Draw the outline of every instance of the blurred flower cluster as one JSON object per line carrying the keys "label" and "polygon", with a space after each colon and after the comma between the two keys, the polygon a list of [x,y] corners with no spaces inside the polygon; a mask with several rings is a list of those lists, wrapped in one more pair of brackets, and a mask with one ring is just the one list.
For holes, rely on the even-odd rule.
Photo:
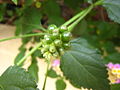
{"label": "blurred flower cluster", "polygon": [[106,65],[108,69],[109,79],[111,84],[116,84],[120,83],[120,64],[114,64],[110,62],[111,63],[109,63]]}

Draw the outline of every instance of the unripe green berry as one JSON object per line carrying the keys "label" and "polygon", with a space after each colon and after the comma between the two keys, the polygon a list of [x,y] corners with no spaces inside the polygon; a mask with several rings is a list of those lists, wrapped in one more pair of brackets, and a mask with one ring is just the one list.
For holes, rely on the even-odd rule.
{"label": "unripe green berry", "polygon": [[64,49],[62,48],[60,48],[59,51],[62,56],[64,53]]}
{"label": "unripe green berry", "polygon": [[49,49],[50,52],[52,53],[56,52],[56,50],[55,46],[53,46],[51,45]]}
{"label": "unripe green berry", "polygon": [[57,26],[53,24],[52,24],[48,26],[49,33],[52,33],[53,30],[58,28],[57,27]]}
{"label": "unripe green berry", "polygon": [[43,54],[47,51],[43,48],[41,50],[42,55]]}
{"label": "unripe green berry", "polygon": [[40,45],[44,47],[46,44],[46,40],[43,39],[43,40],[41,41],[42,45]]}
{"label": "unripe green berry", "polygon": [[68,30],[66,26],[61,26],[59,29],[60,33],[62,33]]}
{"label": "unripe green berry", "polygon": [[45,39],[47,44],[51,44],[52,43],[52,39],[51,38],[47,38]]}
{"label": "unripe green berry", "polygon": [[45,52],[43,55],[43,57],[47,57],[47,56],[49,53],[50,52]]}
{"label": "unripe green berry", "polygon": [[45,42],[49,44],[52,43],[52,40],[50,35],[45,35],[44,38]]}
{"label": "unripe green berry", "polygon": [[70,44],[68,43],[64,43],[63,46],[66,50],[67,49],[70,47]]}
{"label": "unripe green berry", "polygon": [[52,55],[48,52],[45,52],[43,55],[44,58],[49,59],[50,59]]}
{"label": "unripe green berry", "polygon": [[59,56],[58,52],[55,52],[54,54],[53,52],[53,56],[57,58],[58,56],[59,58]]}
{"label": "unripe green berry", "polygon": [[62,41],[58,39],[57,38],[54,42],[55,46],[61,46],[62,45]]}
{"label": "unripe green berry", "polygon": [[43,48],[47,51],[49,49],[49,45],[44,45],[44,47]]}
{"label": "unripe green berry", "polygon": [[55,29],[51,32],[55,33],[59,33],[59,29],[57,29],[59,28]]}
{"label": "unripe green berry", "polygon": [[50,60],[52,55],[50,54],[52,53],[49,53],[46,58],[49,60]]}
{"label": "unripe green berry", "polygon": [[67,42],[71,39],[72,35],[71,32],[64,32],[62,35],[62,40],[66,42]]}
{"label": "unripe green berry", "polygon": [[60,34],[58,33],[54,33],[53,32],[52,37],[53,40],[58,39],[60,38]]}

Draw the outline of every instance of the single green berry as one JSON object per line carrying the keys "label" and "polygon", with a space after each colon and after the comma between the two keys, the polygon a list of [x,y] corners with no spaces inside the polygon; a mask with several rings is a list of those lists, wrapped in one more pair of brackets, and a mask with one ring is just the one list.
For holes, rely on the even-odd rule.
{"label": "single green berry", "polygon": [[58,33],[53,33],[51,37],[53,40],[58,39],[60,38],[60,34]]}
{"label": "single green berry", "polygon": [[61,26],[59,29],[60,33],[62,33],[68,30],[66,26]]}
{"label": "single green berry", "polygon": [[58,56],[59,58],[59,56],[58,52],[55,52],[54,54],[53,52],[53,56],[57,58]]}
{"label": "single green berry", "polygon": [[64,43],[63,46],[66,50],[67,49],[70,47],[70,44],[68,43]]}
{"label": "single green berry", "polygon": [[62,45],[62,41],[58,39],[57,38],[54,42],[55,46],[61,46]]}
{"label": "single green berry", "polygon": [[41,50],[42,55],[43,54],[47,51],[43,48]]}
{"label": "single green berry", "polygon": [[47,57],[47,56],[49,53],[50,52],[45,52],[43,55],[43,57]]}
{"label": "single green berry", "polygon": [[50,35],[45,35],[44,38],[45,42],[48,44],[52,43],[52,40]]}
{"label": "single green berry", "polygon": [[51,45],[49,49],[50,52],[52,53],[56,52],[56,50],[55,46],[53,46]]}
{"label": "single green berry", "polygon": [[55,29],[51,32],[55,33],[59,33],[59,29],[57,29],[59,28]]}
{"label": "single green berry", "polygon": [[44,47],[43,48],[47,51],[49,49],[49,45],[44,45]]}
{"label": "single green berry", "polygon": [[50,38],[50,35],[44,35],[44,39],[49,38]]}
{"label": "single green berry", "polygon": [[50,59],[52,55],[50,54],[52,53],[47,52],[46,51],[43,55],[44,58],[49,59]]}
{"label": "single green berry", "polygon": [[64,32],[62,35],[62,40],[66,42],[67,42],[71,39],[72,35],[71,32]]}
{"label": "single green berry", "polygon": [[53,24],[52,24],[48,26],[48,29],[51,34],[53,30],[58,28],[57,27],[57,26]]}
{"label": "single green berry", "polygon": [[47,57],[45,57],[49,60],[50,60],[52,55],[50,54],[52,53],[48,53]]}
{"label": "single green berry", "polygon": [[52,43],[52,39],[51,38],[47,38],[45,39],[47,44],[51,44]]}
{"label": "single green berry", "polygon": [[64,53],[64,49],[62,48],[60,48],[59,51],[62,56]]}

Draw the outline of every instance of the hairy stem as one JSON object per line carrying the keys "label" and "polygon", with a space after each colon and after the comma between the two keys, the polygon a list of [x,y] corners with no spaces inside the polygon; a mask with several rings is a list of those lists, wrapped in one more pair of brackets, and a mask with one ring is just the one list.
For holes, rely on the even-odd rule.
{"label": "hairy stem", "polygon": [[0,43],[1,42],[13,39],[22,38],[28,37],[35,36],[45,35],[47,33],[38,33],[34,34],[29,34],[17,36],[7,38],[3,39],[0,39]]}
{"label": "hairy stem", "polygon": [[50,62],[48,60],[47,67],[45,77],[43,88],[42,90],[45,90],[46,83],[48,75],[48,73]]}
{"label": "hairy stem", "polygon": [[28,58],[26,57],[28,57],[32,54],[41,46],[41,42],[36,45],[38,46],[36,46],[27,54],[16,64],[19,66]]}

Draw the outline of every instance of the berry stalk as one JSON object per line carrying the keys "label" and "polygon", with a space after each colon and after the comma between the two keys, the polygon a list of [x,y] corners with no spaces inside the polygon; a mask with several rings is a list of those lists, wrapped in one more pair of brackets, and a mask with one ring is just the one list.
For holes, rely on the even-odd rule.
{"label": "berry stalk", "polygon": [[35,34],[29,34],[17,36],[7,38],[3,39],[0,39],[0,42],[7,41],[8,40],[20,38],[24,38],[28,37],[37,36],[46,35],[48,33],[37,33]]}
{"label": "berry stalk", "polygon": [[[93,4],[90,5],[89,7],[76,15],[72,18],[63,24],[63,26],[66,26],[69,25],[68,28],[69,31],[71,31],[95,6],[102,5],[102,4],[104,0],[100,0]],[[70,23],[71,25],[69,25]],[[73,23],[72,22],[73,22]],[[72,24],[71,23],[72,23]]]}
{"label": "berry stalk", "polygon": [[27,54],[16,64],[19,66],[26,60],[26,58],[33,54],[41,45],[41,42],[36,45],[38,46],[36,46]]}

